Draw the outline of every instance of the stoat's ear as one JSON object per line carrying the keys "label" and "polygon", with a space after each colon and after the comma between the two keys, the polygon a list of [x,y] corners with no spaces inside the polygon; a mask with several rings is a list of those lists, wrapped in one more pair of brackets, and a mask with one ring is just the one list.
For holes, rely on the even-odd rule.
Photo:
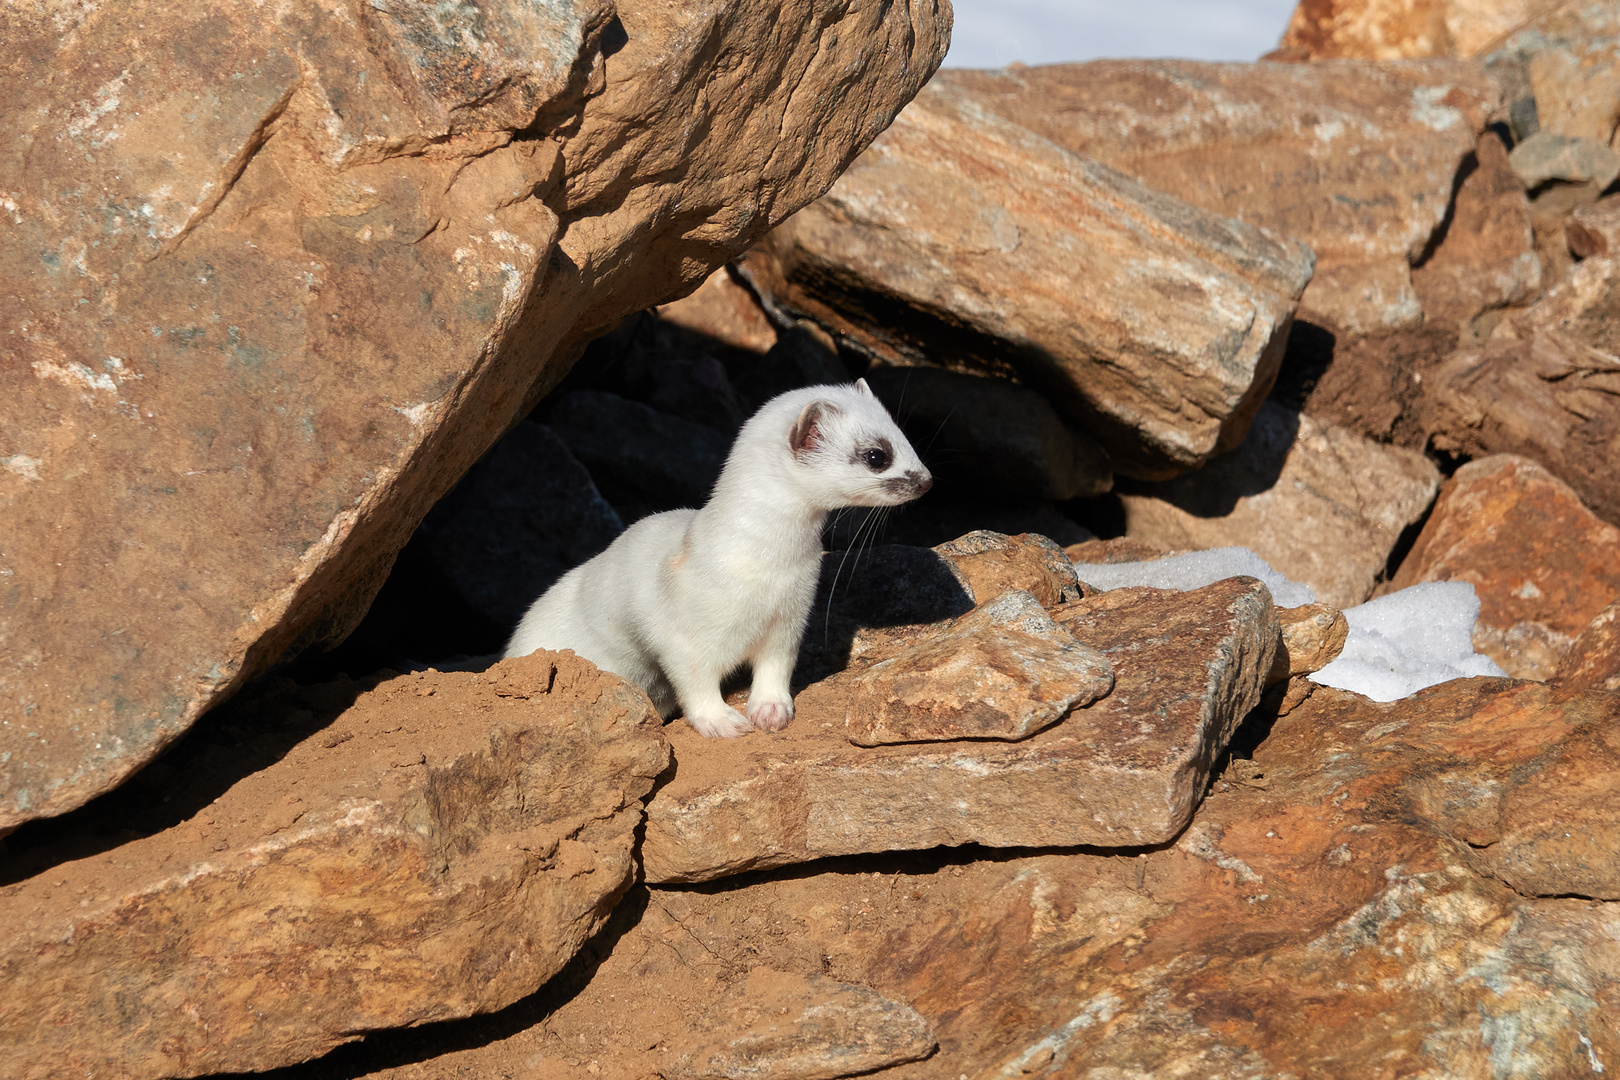
{"label": "stoat's ear", "polygon": [[862,395],[869,398],[874,396],[870,388],[862,377],[855,382],[855,389]]}
{"label": "stoat's ear", "polygon": [[830,402],[815,399],[804,407],[790,430],[789,439],[790,448],[795,457],[801,459],[814,452],[820,447],[823,439],[822,427],[828,416],[839,411]]}

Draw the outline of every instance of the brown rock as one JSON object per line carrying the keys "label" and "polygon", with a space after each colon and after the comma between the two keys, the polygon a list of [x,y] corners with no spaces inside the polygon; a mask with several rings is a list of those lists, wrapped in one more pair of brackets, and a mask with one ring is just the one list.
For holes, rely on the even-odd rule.
{"label": "brown rock", "polygon": [[1211,64],[1188,61],[1108,61],[989,72],[945,71],[931,84],[962,88],[983,106],[1079,154],[1100,160],[1197,206],[1306,242],[1317,255],[1317,268],[1299,306],[1357,334],[1414,325],[1423,315],[1408,269],[1422,258],[1451,205],[1455,180],[1499,104],[1500,90],[1477,64],[1443,60],[1374,63],[1348,60],[1311,64]]}
{"label": "brown rock", "polygon": [[1096,564],[1108,564],[1152,561],[1172,553],[1156,545],[1130,537],[1118,537],[1105,540],[1093,540],[1067,546],[1063,551],[1073,563]]}
{"label": "brown rock", "polygon": [[0,378],[0,500],[7,523],[0,673],[0,826],[67,810],[120,781],[251,676],[291,650],[339,640],[354,627],[419,518],[560,376],[584,341],[628,312],[680,295],[825,188],[933,71],[944,51],[950,8],[930,3],[859,7],[813,0],[793,2],[461,4],[429,17],[419,5],[336,8],[306,0],[270,7],[137,3],[9,12],[0,93],[21,110],[0,144],[0,182],[8,239],[0,249],[0,323],[14,333]]}
{"label": "brown rock", "polygon": [[1565,229],[1569,251],[1579,259],[1620,253],[1620,196],[1609,196],[1589,205],[1577,208]]}
{"label": "brown rock", "polygon": [[864,377],[915,445],[927,447],[932,470],[943,491],[952,487],[976,495],[1011,501],[1026,499],[1057,501],[1103,494],[1113,485],[1107,454],[1091,437],[1061,419],[1045,396],[1030,387],[1005,380],[921,366],[873,365]]}
{"label": "brown rock", "polygon": [[724,746],[675,730],[676,773],[650,803],[642,863],[650,882],[698,881],[834,855],[977,843],[1000,847],[1070,845],[1128,846],[1166,842],[1183,828],[1205,787],[1209,769],[1242,717],[1256,704],[1278,640],[1276,615],[1263,584],[1238,577],[1188,593],[1126,588],[1064,606],[1054,616],[1078,641],[1104,653],[1116,669],[1113,693],[1023,742],[853,748],[844,739],[843,697],[824,683],[799,694],[795,723],[780,736]]}
{"label": "brown rock", "polygon": [[757,967],[730,994],[730,1020],[716,1040],[682,1056],[671,1071],[671,1076],[739,1080],[769,1077],[773,1080],[828,1080],[862,1074],[927,1057],[938,1046],[930,1024],[911,1007],[891,1001],[871,989],[814,976],[808,978]]}
{"label": "brown rock", "polygon": [[1348,624],[1343,613],[1320,603],[1278,610],[1280,640],[1267,683],[1276,683],[1320,670],[1337,658],[1342,650],[1348,634]]}
{"label": "brown rock", "polygon": [[1443,488],[1433,512],[1390,584],[1395,589],[1427,581],[1460,580],[1472,583],[1482,605],[1473,637],[1475,647],[1517,678],[1550,679],[1574,640],[1603,608],[1620,594],[1620,529],[1601,521],[1583,506],[1573,490],[1533,461],[1504,453],[1463,465]]}
{"label": "brown rock", "polygon": [[1404,529],[1422,518],[1435,496],[1441,479],[1437,467],[1417,452],[1375,443],[1350,431],[1268,402],[1260,411],[1243,446],[1194,475],[1155,485],[1136,485],[1121,493],[1128,536],[1162,548],[1185,550],[1239,545],[1249,548],[1287,578],[1310,586],[1318,601],[1340,609],[1368,599]]}
{"label": "brown rock", "polygon": [[[1607,256],[1582,262],[1567,281],[1523,316],[1499,324],[1496,336],[1481,347],[1460,351],[1431,373],[1421,405],[1423,426],[1437,449],[1472,457],[1508,452],[1532,458],[1571,486],[1582,501],[1603,519],[1620,524],[1620,479],[1611,465],[1620,448],[1620,362],[1613,353],[1620,347],[1611,313],[1620,309],[1620,263]],[[1555,317],[1569,291],[1590,281],[1598,281],[1600,302],[1566,321]],[[1544,317],[1569,329],[1538,329],[1532,321]],[[1568,331],[1573,330],[1603,344],[1597,348]]]}
{"label": "brown rock", "polygon": [[1620,11],[1604,0],[1576,0],[1552,5],[1495,47],[1488,58],[1495,67],[1516,66],[1521,70],[1533,96],[1539,129],[1565,136],[1592,139],[1606,146],[1611,142],[1620,108]]}
{"label": "brown rock", "polygon": [[1028,590],[1044,607],[1051,608],[1081,597],[1073,563],[1063,549],[1046,537],[1036,534],[1007,535],[979,529],[932,549],[950,564],[975,601],[982,604],[1009,590]]}
{"label": "brown rock", "polygon": [[1377,60],[1423,57],[1476,55],[1541,12],[1557,6],[1560,0],[1305,0],[1300,0],[1281,41],[1281,48],[1308,59],[1351,58]]}
{"label": "brown rock", "polygon": [[734,280],[729,269],[724,267],[712,272],[690,296],[657,307],[660,318],[740,349],[764,354],[777,342],[777,331],[751,292]]}
{"label": "brown rock", "polygon": [[[1612,885],[1572,860],[1611,867],[1616,840],[1608,823],[1579,850],[1536,841],[1522,848],[1529,875],[1491,857],[1501,838],[1530,836],[1530,801],[1560,791],[1568,811],[1615,776],[1616,695],[1566,695],[1544,686],[1478,679],[1448,684],[1386,706],[1324,688],[1276,725],[1253,759],[1234,761],[1176,844],[1113,855],[1081,851],[976,859],[971,852],[840,862],[826,872],[763,875],[725,889],[651,889],[586,985],[546,993],[543,1023],[481,1047],[390,1070],[380,1054],[378,1080],[423,1080],[442,1075],[520,1075],[524,1061],[595,1058],[604,1077],[642,1077],[660,1071],[705,1029],[710,1001],[732,1010],[741,973],[758,966],[867,985],[891,1000],[907,1002],[933,1024],[940,1048],[931,1058],[895,1071],[900,1078],[1134,1076],[1494,1076],[1505,1059],[1507,1075],[1586,1076],[1620,1058],[1620,1035],[1607,1020],[1620,1003],[1620,904],[1589,900]],[[1528,888],[1516,893],[1497,872]]]}
{"label": "brown rock", "polygon": [[1114,674],[1105,656],[1075,641],[1071,634],[1056,624],[1031,593],[1010,590],[912,646],[852,674],[828,680],[827,692],[847,694],[846,733],[850,743],[865,747],[914,742],[941,742],[967,738],[1024,739],[1058,721],[1073,708],[1083,707],[1110,692]]}
{"label": "brown rock", "polygon": [[166,1077],[269,1069],[320,1055],[369,1031],[497,1010],[535,991],[597,930],[632,879],[640,803],[669,759],[659,720],[642,692],[567,653],[542,653],[498,664],[486,675],[430,673],[385,681],[275,765],[246,778],[184,825],[0,889],[0,916],[9,931],[0,948],[0,1061],[7,1076],[37,1077],[104,1072],[131,1077]]}
{"label": "brown rock", "polygon": [[1599,613],[1582,633],[1562,659],[1553,679],[1561,686],[1576,690],[1597,689],[1620,691],[1620,601],[1616,601]]}
{"label": "brown rock", "polygon": [[776,298],[837,326],[879,352],[994,371],[1014,371],[1107,448],[1117,472],[1146,476],[1173,476],[1240,440],[1249,417],[1273,379],[1296,300],[1311,272],[1307,250],[1242,223],[1212,216],[1033,135],[1016,121],[987,112],[982,94],[954,80],[933,82],[828,194],[772,235]]}
{"label": "brown rock", "polygon": [[1530,300],[1542,287],[1542,266],[1536,252],[1529,200],[1510,163],[1501,139],[1492,131],[1479,137],[1473,162],[1464,164],[1454,200],[1452,216],[1436,248],[1413,267],[1411,278],[1427,320],[1444,320],[1459,324],[1468,340],[1482,335],[1471,332],[1470,324],[1479,314]]}

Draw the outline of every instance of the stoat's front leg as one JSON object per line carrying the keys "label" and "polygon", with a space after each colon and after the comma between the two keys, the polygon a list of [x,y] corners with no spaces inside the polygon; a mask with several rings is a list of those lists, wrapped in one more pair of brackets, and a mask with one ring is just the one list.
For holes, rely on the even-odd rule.
{"label": "stoat's front leg", "polygon": [[787,619],[778,619],[766,635],[756,655],[752,658],[753,678],[745,714],[755,728],[766,733],[783,730],[794,717],[794,706],[791,691],[791,675],[796,662],[802,630],[787,625]]}

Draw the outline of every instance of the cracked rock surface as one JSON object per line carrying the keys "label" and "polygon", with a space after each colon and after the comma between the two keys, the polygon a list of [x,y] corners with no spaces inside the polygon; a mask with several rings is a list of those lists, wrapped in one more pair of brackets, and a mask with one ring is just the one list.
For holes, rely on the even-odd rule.
{"label": "cracked rock surface", "polygon": [[339,640],[358,622],[400,548],[430,506],[560,377],[586,340],[630,311],[675,298],[827,187],[934,71],[945,50],[949,5],[919,0],[853,6],[834,0],[713,0],[671,7],[632,0],[396,5],[332,0],[188,5],[137,3],[9,9],[0,96],[19,106],[0,141],[0,272],[7,361],[0,369],[0,504],[7,521],[0,614],[0,828],[70,809],[121,781],[245,681],[290,651]]}
{"label": "cracked rock surface", "polygon": [[477,674],[433,672],[372,682],[336,720],[178,826],[0,889],[0,981],[0,1072],[19,1079],[103,1072],[129,1077],[166,1077],[268,1069],[313,1058],[370,1031],[488,1012],[530,994],[565,965],[631,883],[643,799],[668,761],[667,745],[645,693],[569,654],[536,653]]}

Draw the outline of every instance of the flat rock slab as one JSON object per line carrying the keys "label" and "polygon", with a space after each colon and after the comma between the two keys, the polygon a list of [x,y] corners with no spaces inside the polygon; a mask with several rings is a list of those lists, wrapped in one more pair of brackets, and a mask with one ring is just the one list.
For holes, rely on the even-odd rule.
{"label": "flat rock slab", "polygon": [[1550,679],[1573,643],[1606,606],[1620,597],[1620,528],[1602,521],[1583,505],[1572,489],[1535,461],[1503,453],[1463,465],[1446,484],[1428,521],[1390,584],[1397,589],[1422,582],[1455,580],[1471,582],[1480,601],[1480,612],[1473,635],[1474,647],[1516,678]]}
{"label": "flat rock slab", "polygon": [[978,105],[1084,157],[1096,159],[1195,206],[1307,243],[1317,256],[1316,272],[1299,306],[1357,333],[1420,323],[1423,311],[1409,272],[1447,215],[1458,174],[1498,105],[1500,92],[1479,64],[1450,60],[1246,64],[1169,60],[1107,60],[992,71],[944,71],[932,84],[971,94]]}
{"label": "flat rock slab", "polygon": [[1268,401],[1259,411],[1242,446],[1193,475],[1156,485],[1134,485],[1121,491],[1128,538],[1172,550],[1246,546],[1287,578],[1310,586],[1317,600],[1342,610],[1368,599],[1404,529],[1420,520],[1441,486],[1439,468],[1417,451],[1377,443],[1349,430]]}
{"label": "flat rock slab", "polygon": [[269,1069],[318,1056],[369,1031],[493,1011],[535,991],[597,930],[632,879],[641,801],[669,759],[659,720],[642,692],[566,652],[504,661],[482,675],[432,672],[385,681],[277,763],[244,779],[185,824],[92,858],[70,862],[0,891],[0,983],[0,1073],[20,1078],[97,1074],[153,1078]]}
{"label": "flat rock slab", "polygon": [[795,722],[782,734],[719,744],[672,728],[677,772],[650,802],[642,859],[649,882],[699,881],[829,856],[977,843],[993,846],[1134,846],[1167,842],[1184,827],[1204,790],[1210,768],[1241,719],[1258,701],[1277,646],[1278,623],[1268,590],[1254,579],[1234,578],[1187,593],[1123,589],[1059,607],[1053,617],[1082,643],[1108,656],[1116,674],[1112,694],[1028,739],[1014,743],[973,742],[856,748],[845,741],[845,696],[826,683],[799,694]]}
{"label": "flat rock slab", "polygon": [[863,747],[916,742],[941,742],[973,737],[1018,741],[1057,722],[1073,708],[1085,706],[1110,692],[1114,676],[1108,660],[1095,650],[1079,643],[1052,619],[1031,593],[1011,590],[902,651],[848,676],[835,676],[824,689],[847,694],[846,733],[850,743]]}
{"label": "flat rock slab", "polygon": [[1229,217],[1217,216],[1071,151],[984,107],[976,94],[950,82],[932,82],[824,197],[772,233],[778,299],[856,335],[879,352],[925,362],[944,358],[991,372],[1013,369],[1108,450],[1115,472],[1156,478],[1186,472],[1237,442],[1277,372],[1295,305],[1312,272],[1313,258],[1304,246]]}

